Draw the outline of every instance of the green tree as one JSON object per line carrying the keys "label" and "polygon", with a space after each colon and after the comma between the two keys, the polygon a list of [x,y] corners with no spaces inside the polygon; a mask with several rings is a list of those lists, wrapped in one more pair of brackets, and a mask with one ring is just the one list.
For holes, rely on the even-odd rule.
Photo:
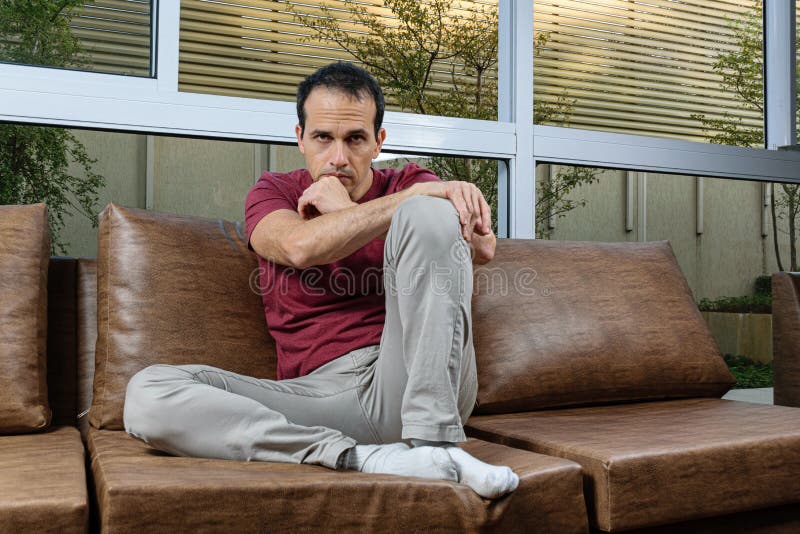
{"label": "green tree", "polygon": [[[763,117],[764,111],[763,80],[763,10],[761,1],[755,1],[752,10],[741,18],[727,21],[734,35],[736,49],[718,56],[712,67],[722,78],[722,88],[735,94],[743,110],[756,112]],[[778,237],[778,219],[787,221],[790,250],[790,270],[798,271],[797,250],[797,229],[800,212],[800,187],[796,184],[772,184],[771,211],[774,251],[779,270],[783,270]],[[726,112],[721,117],[713,119],[704,114],[692,114],[693,118],[700,121],[706,136],[712,143],[737,146],[764,147],[764,126],[747,126],[741,116],[733,116]],[[798,91],[798,104],[800,104],[800,91]]]}
{"label": "green tree", "polygon": [[[0,204],[24,204],[42,202],[47,203],[53,253],[66,253],[67,243],[60,238],[59,234],[64,225],[64,215],[74,211],[85,216],[96,226],[98,192],[104,185],[104,178],[91,170],[96,161],[88,156],[84,145],[67,129],[7,124],[0,124]],[[69,24],[75,8],[83,4],[82,0],[0,0],[0,61],[34,65],[68,68],[84,67],[83,52],[79,42],[72,33]],[[70,164],[74,164],[82,170],[80,177],[70,172]]]}
{"label": "green tree", "polygon": [[[296,8],[294,20],[314,31],[311,39],[333,43],[367,67],[383,86],[388,101],[404,111],[435,115],[492,120],[497,118],[497,89],[498,18],[496,5],[476,4],[468,11],[455,11],[453,0],[433,0],[422,2],[411,0],[385,0],[384,6],[389,9],[396,24],[387,25],[383,19],[357,0],[344,0],[343,5],[348,12],[347,21],[325,4],[316,10],[316,17]],[[587,201],[571,199],[569,195],[579,185],[596,181],[595,170],[570,168],[539,185],[536,204],[536,226],[538,234],[551,216],[562,216]],[[497,161],[477,158],[433,157],[427,165],[444,180],[465,180],[478,185],[494,211],[497,205]],[[565,124],[574,104],[565,92],[555,103],[534,101],[534,123]],[[545,46],[548,34],[539,34],[536,40],[537,47]]]}

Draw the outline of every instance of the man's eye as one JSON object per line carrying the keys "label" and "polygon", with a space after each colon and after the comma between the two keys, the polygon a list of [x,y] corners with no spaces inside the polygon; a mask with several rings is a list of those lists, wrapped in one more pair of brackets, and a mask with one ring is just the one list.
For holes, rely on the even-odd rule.
{"label": "man's eye", "polygon": [[316,139],[320,141],[326,142],[330,140],[330,136],[324,134],[320,134],[316,136]]}
{"label": "man's eye", "polygon": [[362,136],[353,136],[349,138],[349,139],[351,143],[359,143],[364,141],[364,137]]}

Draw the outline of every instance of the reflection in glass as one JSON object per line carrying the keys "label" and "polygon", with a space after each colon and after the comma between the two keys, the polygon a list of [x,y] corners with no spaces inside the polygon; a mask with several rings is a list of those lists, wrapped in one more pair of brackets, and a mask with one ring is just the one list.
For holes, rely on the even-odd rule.
{"label": "reflection in glass", "polygon": [[85,70],[100,72],[144,76],[151,76],[150,40],[151,30],[151,6],[149,0],[98,0],[94,2],[71,0],[56,2],[41,0],[5,0],[0,5],[0,61],[19,64]]}

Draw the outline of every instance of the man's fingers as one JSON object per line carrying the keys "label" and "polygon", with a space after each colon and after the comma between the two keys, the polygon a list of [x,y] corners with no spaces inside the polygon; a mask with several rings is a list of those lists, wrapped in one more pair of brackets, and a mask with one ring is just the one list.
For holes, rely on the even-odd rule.
{"label": "man's fingers", "polygon": [[475,216],[475,225],[479,227],[479,231],[482,231],[484,227],[484,215],[481,204],[482,196],[480,191],[477,187],[473,186],[472,188],[472,200],[473,208]]}
{"label": "man's fingers", "polygon": [[491,208],[488,203],[485,199],[481,193],[480,203],[482,215],[482,219],[484,235],[490,234],[492,228],[491,221]]}

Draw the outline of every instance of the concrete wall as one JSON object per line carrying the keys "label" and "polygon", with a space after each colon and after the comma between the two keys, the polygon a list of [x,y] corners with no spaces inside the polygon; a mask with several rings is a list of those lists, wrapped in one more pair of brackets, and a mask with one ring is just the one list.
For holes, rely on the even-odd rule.
{"label": "concrete wall", "polygon": [[[599,183],[582,186],[572,193],[573,199],[586,199],[589,203],[555,220],[550,239],[622,242],[669,239],[696,298],[751,294],[754,277],[776,271],[771,235],[762,237],[762,183],[703,178],[702,208],[703,232],[697,233],[697,177],[633,173],[630,181],[626,171],[604,170],[599,172]],[[235,220],[243,220],[243,203],[246,194],[263,169],[284,172],[304,166],[304,160],[296,147],[235,142],[156,137],[129,134],[77,131],[90,155],[98,159],[95,170],[106,177],[107,185],[101,196],[101,207],[111,200],[126,206],[146,208],[148,174],[152,182],[152,210]],[[70,217],[63,235],[70,244],[69,255],[97,256],[97,232],[85,218]],[[626,203],[629,182],[632,198],[631,230],[626,230]],[[540,180],[560,168],[540,165],[536,172]],[[785,264],[788,269],[788,246],[785,234],[781,234]],[[379,162],[380,167],[403,165],[408,159]]]}

